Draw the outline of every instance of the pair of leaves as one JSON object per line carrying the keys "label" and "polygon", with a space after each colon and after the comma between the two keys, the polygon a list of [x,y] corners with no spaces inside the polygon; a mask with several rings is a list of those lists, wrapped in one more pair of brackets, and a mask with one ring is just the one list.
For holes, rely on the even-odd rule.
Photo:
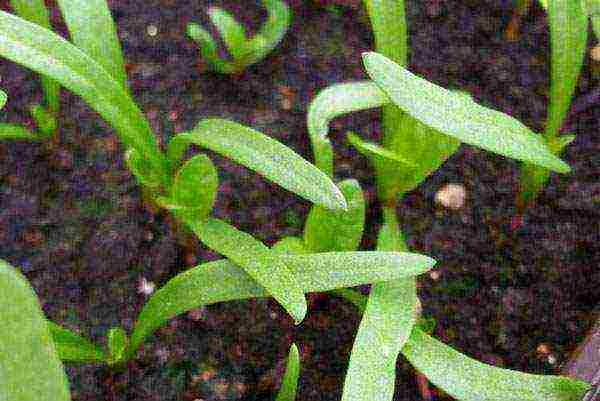
{"label": "pair of leaves", "polygon": [[199,44],[202,56],[215,71],[225,74],[239,73],[247,67],[260,61],[277,46],[284,36],[288,29],[291,21],[291,13],[289,8],[282,0],[263,0],[262,2],[268,13],[267,20],[256,35],[248,40],[244,27],[236,21],[234,17],[226,11],[217,7],[211,7],[208,11],[209,18],[219,33],[231,56],[232,61],[223,60],[219,55],[217,44],[210,33],[195,23],[188,24],[187,35]]}

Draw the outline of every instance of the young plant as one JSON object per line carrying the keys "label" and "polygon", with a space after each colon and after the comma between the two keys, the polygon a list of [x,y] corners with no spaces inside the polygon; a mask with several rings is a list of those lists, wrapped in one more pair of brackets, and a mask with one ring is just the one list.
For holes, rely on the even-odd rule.
{"label": "young plant", "polygon": [[188,36],[196,42],[200,47],[202,58],[206,61],[210,68],[216,72],[224,74],[238,74],[248,67],[261,61],[281,42],[291,23],[291,12],[288,6],[281,0],[261,0],[268,14],[267,20],[256,35],[249,39],[244,28],[229,12],[217,7],[211,7],[208,11],[209,18],[221,37],[231,58],[231,61],[221,58],[219,52],[217,44],[209,32],[197,24],[193,23],[188,24],[187,31]]}
{"label": "young plant", "polygon": [[[480,147],[495,153],[564,173],[570,170],[533,132],[512,117],[477,104],[464,94],[451,92],[414,75],[404,69],[408,56],[406,27],[403,2],[395,0],[365,0],[373,28],[377,50],[383,54],[365,53],[363,62],[372,82],[338,84],[323,90],[309,106],[308,124],[316,165],[333,177],[333,151],[327,135],[329,121],[342,114],[375,107],[383,107],[381,145],[365,142],[353,133],[348,135],[348,141],[371,161],[375,169],[379,196],[383,209],[383,224],[378,237],[377,250],[406,250],[395,212],[398,199],[416,187],[458,149],[461,142]],[[357,305],[364,305],[363,316],[351,355],[342,400],[391,400],[394,392],[396,357],[401,352],[430,380],[452,396],[464,400],[499,399],[538,399],[539,394],[544,394],[544,399],[564,400],[580,398],[587,388],[586,384],[561,377],[531,375],[488,366],[473,360],[436,341],[415,326],[417,305],[416,284],[413,278],[374,284],[367,301],[358,292],[348,298]]]}

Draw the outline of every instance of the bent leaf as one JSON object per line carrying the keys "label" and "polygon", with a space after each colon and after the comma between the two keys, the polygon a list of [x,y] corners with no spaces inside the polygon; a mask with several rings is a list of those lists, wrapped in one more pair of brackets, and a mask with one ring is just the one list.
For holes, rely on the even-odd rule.
{"label": "bent leaf", "polygon": [[216,219],[209,219],[205,223],[194,220],[186,220],[186,222],[202,242],[212,249],[222,254],[237,264],[268,291],[294,319],[297,325],[305,318],[307,310],[307,304],[302,290],[284,259],[248,234],[241,231],[223,221]]}
{"label": "bent leaf", "polygon": [[65,87],[81,97],[111,125],[115,128],[126,148],[134,148],[160,177],[166,181],[165,161],[147,120],[120,84],[113,79],[101,66],[85,53],[59,36],[48,30],[0,10],[0,55],[37,72],[51,77]]}
{"label": "bent leaf", "polygon": [[50,321],[48,321],[51,337],[59,357],[62,361],[75,362],[100,362],[105,360],[105,356],[103,352],[99,347],[83,337],[65,328]]}
{"label": "bent leaf", "polygon": [[338,186],[347,202],[348,208],[346,211],[331,211],[314,204],[310,211],[305,224],[303,237],[307,248],[312,252],[349,251],[353,251],[357,249],[360,243],[363,233],[365,214],[365,203],[363,193],[359,184],[356,180],[346,180],[339,183]]}
{"label": "bent leaf", "polygon": [[244,57],[243,63],[247,66],[258,62],[268,55],[281,41],[285,35],[291,22],[291,13],[290,9],[286,3],[280,0],[262,0],[262,4],[266,8],[268,15],[267,20],[256,35],[251,38],[247,46],[248,53]]}
{"label": "bent leaf", "polygon": [[570,171],[569,166],[549,151],[540,138],[517,120],[503,113],[483,107],[462,95],[454,93],[416,76],[380,54],[369,52],[363,54],[364,65],[369,75],[388,95],[397,106],[417,120],[445,134],[456,138],[463,142],[515,159],[532,163],[558,172],[565,173]]}
{"label": "bent leaf", "polygon": [[346,203],[342,194],[332,181],[313,165],[286,146],[275,140],[255,130],[229,120],[213,119],[207,119],[200,122],[192,131],[179,134],[172,138],[168,147],[168,156],[173,166],[177,166],[189,144],[194,144],[206,148],[235,161],[252,170],[284,188],[314,203],[322,205],[333,210],[346,208]]}
{"label": "bent leaf", "polygon": [[247,41],[246,33],[244,27],[239,23],[235,19],[229,12],[217,7],[211,7],[208,11],[209,18],[216,28],[233,60],[238,60],[244,55]]}
{"label": "bent leaf", "polygon": [[106,0],[58,0],[58,4],[70,34],[71,40],[77,47],[86,53],[99,64],[127,91],[127,77],[125,69],[123,55],[116,28]]}
{"label": "bent leaf", "polygon": [[285,374],[284,375],[281,386],[275,401],[293,401],[295,400],[300,369],[300,359],[298,349],[296,345],[292,342],[288,356]]}
{"label": "bent leaf", "polygon": [[[250,275],[228,260],[221,260],[203,264],[177,275],[164,286],[152,295],[140,314],[131,337],[128,359],[133,355],[145,339],[168,320],[182,313],[201,306],[233,300],[270,296],[267,290],[253,279]],[[294,278],[300,285],[303,293],[327,291],[343,287],[356,286],[381,281],[398,279],[420,274],[428,270],[435,262],[427,256],[399,253],[355,252],[350,254],[341,253],[288,256],[286,260]],[[323,264],[323,258],[329,259]]]}
{"label": "bent leaf", "polygon": [[327,137],[329,124],[334,118],[357,111],[380,107],[392,103],[385,93],[374,83],[366,81],[359,82],[345,83],[333,85],[322,90],[310,103],[307,116],[307,124],[315,161],[315,165],[329,176],[333,178],[333,150]]}
{"label": "bent leaf", "polygon": [[27,281],[17,270],[7,263],[0,259],[0,309],[2,313],[2,329],[0,333],[0,399],[5,400],[34,401],[40,400],[47,401],[66,401],[70,399],[68,382],[62,365],[52,342],[47,322],[40,307],[37,296]]}
{"label": "bent leaf", "polygon": [[422,373],[434,384],[455,398],[465,401],[480,401],[484,400],[497,401],[580,401],[590,386],[585,382],[560,376],[530,374],[491,366],[473,359],[457,351],[426,334],[419,328],[415,326],[408,341],[402,350],[403,355]]}
{"label": "bent leaf", "polygon": [[352,145],[362,154],[375,162],[394,164],[398,170],[402,169],[407,170],[414,170],[417,166],[417,165],[403,158],[403,157],[396,153],[373,143],[364,141],[357,135],[348,131],[347,136],[348,142]]}

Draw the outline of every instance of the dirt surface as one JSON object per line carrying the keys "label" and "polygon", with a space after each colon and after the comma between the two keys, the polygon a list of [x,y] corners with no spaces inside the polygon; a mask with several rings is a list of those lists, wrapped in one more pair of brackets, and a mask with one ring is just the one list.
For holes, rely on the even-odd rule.
{"label": "dirt surface", "polygon": [[[468,355],[494,365],[536,373],[556,373],[592,323],[600,296],[600,181],[600,108],[597,99],[600,83],[600,66],[587,60],[567,129],[578,136],[563,156],[573,168],[573,174],[553,177],[536,206],[527,212],[519,229],[512,229],[519,164],[465,145],[397,209],[410,248],[439,260],[436,272],[418,279],[424,315],[438,321],[434,335]],[[110,128],[77,97],[63,90],[60,123],[61,144],[50,153],[43,144],[0,142],[0,257],[21,268],[34,287],[49,318],[100,343],[109,327],[120,325],[129,331],[147,298],[140,290],[144,279],[159,286],[175,274],[217,255],[197,245],[182,247],[164,215],[156,215],[141,205],[139,188],[123,164],[122,150]],[[282,44],[263,62],[232,78],[206,73],[196,45],[184,36],[187,22],[206,22],[207,0],[110,1],[123,46],[133,95],[163,142],[174,134],[189,129],[205,116],[228,118],[251,126],[279,140],[311,160],[305,120],[308,103],[318,90],[332,83],[366,78],[360,61],[360,52],[372,49],[372,38],[364,12],[353,2],[291,1],[295,21]],[[339,400],[346,366],[359,319],[352,306],[339,299],[326,297],[313,302],[307,320],[297,328],[274,302],[265,300],[219,304],[183,315],[158,331],[124,373],[112,373],[100,366],[67,366],[74,400],[262,400],[274,397],[283,369],[283,361],[292,340],[299,344],[303,361],[298,400]],[[409,1],[411,70],[445,87],[467,90],[481,103],[512,115],[539,131],[545,118],[548,87],[548,30],[544,12],[535,5],[524,21],[518,42],[507,42],[502,35],[511,14],[512,1]],[[300,235],[309,204],[227,160],[211,154],[219,169],[221,184],[215,214],[269,244],[286,235]],[[366,138],[378,139],[378,112],[364,112],[334,121],[331,137],[336,149],[336,178],[355,177],[362,183],[370,207],[363,247],[372,248],[380,217],[371,168],[345,141],[345,132],[351,128]],[[1,120],[33,125],[26,108],[43,97],[37,78],[28,71],[2,59],[0,63],[0,85],[10,96]],[[399,358],[396,400],[420,400],[414,371]],[[253,2],[217,1],[255,30],[266,15]],[[466,204],[456,211],[434,203],[436,192],[447,183],[461,184],[466,190]],[[65,35],[58,11],[52,2],[54,25]],[[158,28],[155,37],[147,33],[151,24]]]}

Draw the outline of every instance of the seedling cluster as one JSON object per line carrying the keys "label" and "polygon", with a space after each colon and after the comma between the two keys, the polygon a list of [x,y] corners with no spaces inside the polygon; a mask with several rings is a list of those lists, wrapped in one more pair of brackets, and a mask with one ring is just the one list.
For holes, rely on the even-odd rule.
{"label": "seedling cluster", "polygon": [[[490,366],[466,356],[433,338],[426,321],[420,320],[415,277],[433,268],[435,260],[408,250],[396,216],[396,204],[418,186],[465,143],[525,163],[522,202],[527,203],[541,187],[546,172],[569,173],[569,166],[556,156],[573,138],[558,135],[573,92],[586,44],[586,10],[578,1],[556,0],[548,4],[552,42],[552,88],[547,130],[542,138],[514,118],[476,103],[468,94],[446,90],[408,71],[407,28],[403,0],[364,0],[375,36],[376,51],[362,54],[369,81],[336,84],[320,92],[312,102],[306,119],[315,160],[314,166],[285,145],[253,129],[229,120],[213,118],[200,121],[193,130],[174,135],[162,150],[146,118],[129,94],[121,49],[106,0],[57,0],[72,42],[52,32],[43,1],[10,1],[15,14],[0,12],[0,56],[40,73],[48,105],[33,108],[40,133],[28,133],[22,127],[2,125],[0,138],[41,140],[55,134],[59,85],[81,97],[113,127],[125,148],[127,164],[151,203],[171,213],[186,230],[224,258],[195,267],[175,276],[149,298],[130,333],[117,326],[107,332],[106,350],[44,317],[34,292],[18,269],[0,260],[0,304],[3,328],[0,334],[0,400],[69,400],[70,396],[62,362],[102,363],[121,370],[153,333],[172,318],[204,305],[250,298],[273,297],[299,325],[308,313],[306,293],[331,291],[355,304],[362,317],[349,362],[342,400],[392,400],[395,382],[395,362],[400,353],[435,385],[460,400],[579,400],[590,386],[566,377],[529,374]],[[313,203],[301,237],[284,237],[271,248],[226,222],[211,216],[219,185],[217,171],[209,156],[199,153],[185,160],[190,145],[215,152],[250,169],[283,188]],[[359,183],[351,178],[334,184],[334,150],[327,136],[329,122],[337,116],[370,108],[382,108],[383,133],[381,145],[363,140],[357,133],[347,133],[348,142],[370,161],[376,173],[378,196],[383,206],[383,221],[374,251],[359,251],[365,224],[365,200]],[[243,28],[225,11],[214,8],[208,12],[230,53],[231,61],[220,59],[213,37],[197,25],[191,24],[187,33],[200,44],[202,56],[218,73],[237,73],[261,60],[280,42],[291,21],[289,7],[279,0],[262,0],[270,15],[260,32],[248,40]],[[278,400],[293,400],[299,373],[299,352],[293,343]],[[348,288],[363,284],[372,284],[368,297]],[[6,101],[6,94],[0,91],[0,106]]]}

